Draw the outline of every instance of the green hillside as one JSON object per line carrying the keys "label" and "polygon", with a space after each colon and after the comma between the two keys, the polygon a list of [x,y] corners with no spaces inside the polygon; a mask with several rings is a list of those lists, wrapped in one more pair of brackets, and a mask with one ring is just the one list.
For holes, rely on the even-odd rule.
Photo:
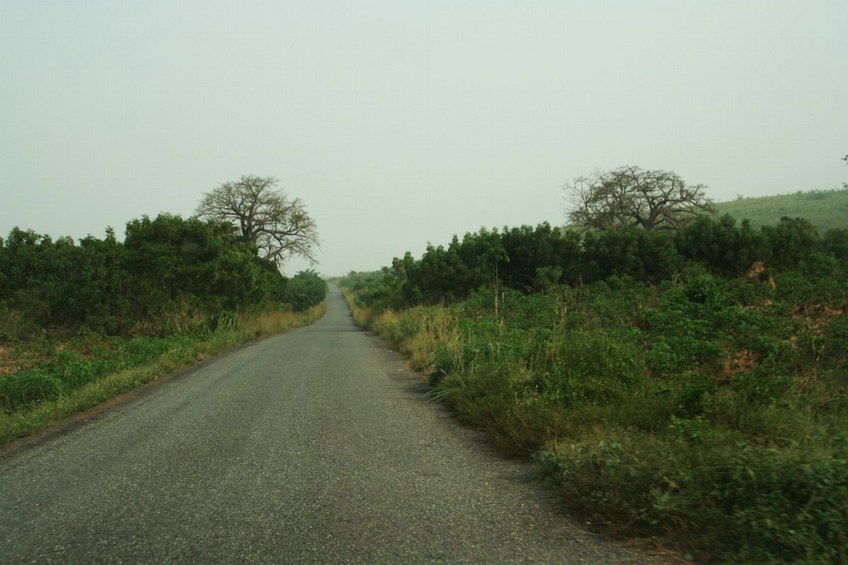
{"label": "green hillside", "polygon": [[794,194],[752,198],[741,198],[734,201],[716,203],[718,215],[730,214],[738,220],[749,219],[754,228],[764,225],[775,224],[784,216],[805,218],[815,225],[821,233],[834,228],[848,229],[848,188],[829,190],[820,190],[808,192],[799,192]]}

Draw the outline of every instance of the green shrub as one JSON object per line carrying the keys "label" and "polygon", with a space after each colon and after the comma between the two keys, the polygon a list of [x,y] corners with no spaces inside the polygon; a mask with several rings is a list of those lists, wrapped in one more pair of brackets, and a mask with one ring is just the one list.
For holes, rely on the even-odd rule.
{"label": "green shrub", "polygon": [[848,562],[848,460],[838,459],[805,461],[800,459],[772,462],[765,458],[759,458],[748,470],[755,488],[746,491],[755,495],[749,507],[738,511],[734,520],[744,541],[741,556],[757,559],[777,558],[792,562],[816,560],[836,562]]}
{"label": "green shrub", "polygon": [[317,305],[323,301],[328,290],[326,282],[313,270],[299,272],[287,282],[283,293],[287,302],[291,304],[292,309],[299,312],[305,311],[312,307]]}
{"label": "green shrub", "polygon": [[23,371],[0,377],[0,407],[10,411],[30,406],[40,401],[52,399],[58,397],[62,390],[62,384],[59,378],[43,370],[35,369],[28,371]]}
{"label": "green shrub", "polygon": [[704,398],[716,391],[716,381],[713,379],[701,373],[693,371],[686,371],[674,381],[673,394],[676,415],[685,418],[689,418],[701,415],[704,411]]}
{"label": "green shrub", "polygon": [[474,369],[450,373],[440,380],[433,390],[432,396],[442,400],[453,409],[459,420],[485,431],[499,450],[506,455],[527,457],[537,452],[549,441],[555,439],[564,420],[559,409],[546,400],[533,392],[524,373],[515,366],[504,364],[497,365],[490,361],[477,363]]}
{"label": "green shrub", "polygon": [[647,435],[620,432],[616,434],[606,433],[602,439],[587,438],[579,441],[560,441],[543,451],[538,458],[540,473],[557,484],[563,497],[570,506],[596,522],[615,528],[617,524],[626,524],[630,533],[649,534],[655,532],[660,520],[655,507],[655,500],[668,486],[663,478],[671,466],[662,459],[671,456],[666,447]]}
{"label": "green shrub", "polygon": [[848,557],[848,463],[845,459],[795,455],[774,449],[727,443],[729,439],[703,420],[676,420],[671,429],[680,441],[661,440],[653,436],[622,432],[571,442],[560,441],[542,452],[538,458],[540,474],[557,484],[568,504],[597,522],[616,530],[626,523],[627,532],[648,535],[673,530],[689,549],[695,549],[707,560],[765,563],[843,563]]}
{"label": "green shrub", "polygon": [[724,461],[718,461],[714,454],[708,464],[692,465],[681,479],[697,498],[697,509],[694,500],[684,505],[689,511],[726,517],[726,530],[712,533],[723,552],[742,562],[777,563],[841,563],[848,559],[848,460],[837,458],[819,458],[769,448],[745,447],[721,451]]}
{"label": "green shrub", "polygon": [[645,360],[640,343],[641,332],[630,330],[607,331],[603,330],[570,331],[564,336],[541,381],[543,394],[548,398],[567,405],[584,402],[603,402],[618,398],[645,376]]}

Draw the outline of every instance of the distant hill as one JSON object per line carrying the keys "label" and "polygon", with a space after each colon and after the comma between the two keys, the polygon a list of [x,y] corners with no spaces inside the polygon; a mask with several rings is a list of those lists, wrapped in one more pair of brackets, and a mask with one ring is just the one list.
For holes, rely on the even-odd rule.
{"label": "distant hill", "polygon": [[742,198],[728,202],[720,202],[715,204],[719,216],[729,214],[740,221],[747,218],[755,228],[765,225],[776,224],[784,216],[805,218],[815,225],[822,234],[829,229],[839,228],[848,230],[848,188],[829,190],[821,190],[784,195],[750,198]]}

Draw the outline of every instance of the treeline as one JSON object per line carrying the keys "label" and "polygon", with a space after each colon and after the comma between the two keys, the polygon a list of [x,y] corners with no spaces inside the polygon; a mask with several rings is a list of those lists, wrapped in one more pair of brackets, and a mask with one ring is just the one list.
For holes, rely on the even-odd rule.
{"label": "treeline", "polygon": [[805,219],[784,217],[776,226],[764,226],[755,231],[747,221],[738,222],[728,214],[718,219],[705,215],[678,231],[623,228],[583,232],[554,228],[547,224],[490,230],[483,229],[460,239],[456,235],[447,247],[429,245],[420,260],[408,253],[380,273],[381,285],[371,285],[360,299],[370,306],[399,308],[422,304],[450,303],[463,300],[480,287],[511,288],[526,294],[533,294],[557,286],[577,286],[604,280],[614,276],[652,283],[668,280],[682,272],[695,270],[723,277],[741,276],[757,261],[771,269],[798,268],[820,275],[826,275],[841,267],[848,258],[848,230],[834,229],[822,235]]}
{"label": "treeline", "polygon": [[313,271],[302,272],[289,279],[282,276],[273,262],[258,257],[255,249],[236,234],[231,224],[163,214],[153,219],[146,217],[128,222],[123,243],[110,228],[103,239],[89,236],[76,242],[67,236],[55,239],[30,230],[14,229],[0,241],[0,339],[17,339],[45,327],[92,330],[110,335],[160,335],[212,329],[219,320],[231,313],[263,308],[289,308],[299,311],[320,303],[326,292],[325,282]]}

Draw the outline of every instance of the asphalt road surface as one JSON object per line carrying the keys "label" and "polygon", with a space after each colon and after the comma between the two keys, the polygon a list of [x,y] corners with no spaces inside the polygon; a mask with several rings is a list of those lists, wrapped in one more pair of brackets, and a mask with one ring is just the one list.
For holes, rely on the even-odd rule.
{"label": "asphalt road surface", "polygon": [[660,559],[586,532],[560,512],[552,495],[528,484],[529,465],[499,458],[476,433],[457,424],[439,405],[425,399],[423,381],[376,337],[355,327],[337,289],[329,294],[327,315],[313,326],[270,338],[213,360],[183,374],[144,389],[131,400],[58,434],[0,456],[0,563],[151,563],[174,562],[203,563],[657,563]]}

